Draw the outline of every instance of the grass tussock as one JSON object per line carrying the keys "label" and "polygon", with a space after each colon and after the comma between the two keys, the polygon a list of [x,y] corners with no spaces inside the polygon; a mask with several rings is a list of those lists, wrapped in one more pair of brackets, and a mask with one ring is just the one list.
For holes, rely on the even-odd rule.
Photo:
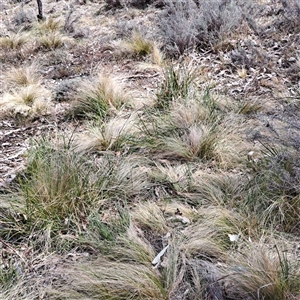
{"label": "grass tussock", "polygon": [[[154,43],[142,37],[141,33],[137,32],[132,33],[132,37],[124,42],[121,43],[119,52],[126,54],[128,56],[139,57],[143,57],[152,53],[154,53]],[[158,58],[158,57],[157,47],[155,57]]]}
{"label": "grass tussock", "polygon": [[23,33],[19,32],[14,35],[4,37],[0,37],[0,49],[5,50],[20,50],[25,44],[29,42],[29,36],[27,33]]}
{"label": "grass tussock", "polygon": [[28,164],[24,177],[21,181],[20,190],[24,198],[26,211],[25,213],[30,223],[34,225],[41,222],[45,222],[51,226],[54,231],[59,230],[63,227],[82,226],[89,213],[91,207],[98,201],[100,193],[100,188],[97,189],[97,180],[92,178],[91,173],[93,169],[91,165],[81,156],[68,149],[56,149],[46,142],[42,142],[33,148],[28,158]]}
{"label": "grass tussock", "polygon": [[193,161],[197,160],[210,161],[225,168],[230,168],[235,165],[239,164],[240,156],[237,154],[244,149],[242,144],[235,148],[232,142],[237,140],[236,132],[237,128],[232,128],[224,122],[224,124],[213,123],[205,125],[200,123],[198,118],[196,124],[191,124],[197,115],[197,111],[188,115],[183,112],[176,112],[172,111],[171,115],[163,115],[159,114],[153,117],[148,124],[144,122],[141,129],[145,135],[143,143],[148,150],[159,157],[171,159],[178,159],[184,161]]}
{"label": "grass tussock", "polygon": [[17,68],[13,68],[7,72],[5,78],[8,83],[18,86],[27,86],[33,84],[37,85],[41,84],[41,77],[38,73],[37,67],[35,65],[31,65],[31,66]]}
{"label": "grass tussock", "polygon": [[73,288],[73,292],[66,292],[67,299],[86,299],[86,296],[94,298],[111,299],[112,296],[119,299],[157,299],[166,300],[167,296],[156,272],[150,267],[119,262],[113,262],[100,259],[98,261],[94,261],[92,267],[89,263],[81,269],[75,269],[71,275],[75,280],[69,288]]}
{"label": "grass tussock", "polygon": [[124,150],[130,146],[131,140],[133,136],[137,130],[137,119],[134,114],[128,117],[117,116],[102,124],[98,127],[92,127],[88,133],[79,137],[75,140],[77,151],[113,151]]}
{"label": "grass tussock", "polygon": [[4,94],[0,100],[0,105],[1,113],[7,115],[15,116],[34,117],[39,116],[46,113],[50,103],[49,100],[49,92],[43,87],[38,84],[30,84],[26,86],[14,91],[10,93]]}
{"label": "grass tussock", "polygon": [[14,35],[4,37],[0,37],[0,49],[8,51],[12,51],[12,50],[16,51],[20,51],[21,49],[25,47],[25,45],[29,42],[30,38],[28,34],[26,33],[21,33],[19,32]]}
{"label": "grass tussock", "polygon": [[37,40],[37,42],[39,46],[40,47],[47,50],[54,50],[62,47],[67,45],[71,43],[72,41],[70,38],[65,36],[58,32],[50,32],[40,36]]}
{"label": "grass tussock", "polygon": [[[1,235],[12,238],[21,234],[28,235],[45,236],[46,249],[53,247],[64,248],[64,244],[72,244],[84,232],[92,238],[87,243],[98,244],[96,231],[104,239],[110,240],[116,233],[123,230],[123,217],[116,217],[111,225],[104,225],[99,216],[101,207],[108,202],[114,201],[119,202],[124,197],[128,199],[146,194],[149,183],[147,177],[147,169],[142,161],[134,157],[123,159],[108,156],[103,158],[95,165],[83,155],[73,150],[69,140],[49,141],[45,139],[40,141],[33,147],[28,155],[26,168],[20,179],[14,195],[14,209],[10,211],[8,207],[1,208],[2,219],[1,226]],[[72,237],[68,243],[67,235]],[[39,237],[40,241],[44,239]]]}
{"label": "grass tussock", "polygon": [[93,81],[88,81],[83,83],[74,105],[73,111],[74,115],[81,116],[87,116],[99,118],[103,118],[109,114],[121,108],[123,104],[128,103],[129,99],[128,93],[125,89],[123,84],[116,77],[110,76],[105,75],[100,73]]}
{"label": "grass tussock", "polygon": [[148,202],[148,203],[143,204],[143,203],[138,204],[132,215],[133,220],[140,228],[144,230],[153,232],[157,234],[161,234],[163,235],[167,233],[168,231],[167,223],[160,207],[153,203]]}
{"label": "grass tussock", "polygon": [[[249,296],[253,299],[297,299],[300,293],[299,284],[300,274],[297,264],[292,263],[286,252],[279,249],[276,245],[275,248],[271,249],[263,245],[258,244],[251,247],[247,253],[247,258],[243,255],[238,254],[235,259],[234,274],[231,278],[234,280],[235,284],[239,286],[240,290],[240,296]],[[235,294],[232,290],[231,293]]]}
{"label": "grass tussock", "polygon": [[193,94],[195,85],[196,74],[194,69],[189,66],[183,66],[177,68],[172,65],[166,68],[164,74],[164,79],[161,85],[161,87],[157,95],[157,103],[154,108],[161,110],[165,110],[169,109],[173,101],[179,98],[183,98],[185,99]]}
{"label": "grass tussock", "polygon": [[61,20],[50,17],[48,18],[46,18],[46,19],[36,23],[33,30],[38,32],[41,33],[57,32],[61,30],[62,29],[62,25]]}

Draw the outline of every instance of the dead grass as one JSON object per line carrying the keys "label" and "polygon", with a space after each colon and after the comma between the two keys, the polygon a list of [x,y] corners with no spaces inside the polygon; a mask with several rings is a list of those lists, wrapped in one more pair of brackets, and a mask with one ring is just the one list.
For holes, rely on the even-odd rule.
{"label": "dead grass", "polygon": [[20,50],[28,41],[29,43],[29,37],[28,33],[19,32],[15,34],[5,37],[0,37],[0,49],[7,50]]}
{"label": "dead grass", "polygon": [[97,127],[92,127],[87,134],[81,135],[75,140],[76,147],[78,151],[110,151],[125,150],[126,146],[129,147],[131,138],[137,131],[137,117],[133,114],[128,117],[124,116],[123,117],[121,113],[120,116],[115,117]]}
{"label": "dead grass", "polygon": [[16,90],[11,93],[4,94],[0,101],[0,105],[2,114],[7,115],[16,116],[31,117],[40,116],[46,113],[48,109],[50,104],[49,99],[49,92],[43,87],[38,84],[30,84],[18,90]]}
{"label": "dead grass", "polygon": [[57,18],[48,17],[50,18],[46,18],[46,19],[39,22],[35,23],[33,30],[38,32],[40,33],[57,32],[61,30],[63,26],[62,25],[61,21]]}
{"label": "dead grass", "polygon": [[288,257],[287,252],[280,250],[276,245],[273,249],[261,244],[256,245],[252,245],[247,252],[247,258],[243,255],[238,254],[235,259],[235,273],[232,277],[236,285],[240,287],[241,296],[250,295],[251,298],[258,299],[296,299],[299,295],[299,280],[300,276],[298,266]]}
{"label": "dead grass", "polygon": [[132,215],[133,221],[141,228],[146,231],[150,231],[156,233],[154,234],[159,234],[163,235],[167,234],[168,230],[167,223],[161,209],[154,203],[149,202],[147,203],[139,203],[135,209]]}
{"label": "dead grass", "polygon": [[74,106],[74,114],[79,116],[86,115],[94,116],[100,118],[105,117],[108,113],[113,113],[122,107],[122,105],[128,103],[129,99],[129,94],[125,89],[123,83],[114,76],[105,74],[99,73],[97,77],[90,81],[83,82],[79,93]]}
{"label": "dead grass", "polygon": [[43,48],[47,50],[52,50],[57,49],[70,44],[72,43],[72,39],[58,32],[50,32],[42,35],[37,39],[38,45],[38,46]]}
{"label": "dead grass", "polygon": [[[142,57],[154,52],[154,47],[153,45],[154,43],[142,37],[141,33],[137,32],[134,32],[131,37],[131,38],[127,40],[120,43],[119,48],[120,54],[123,54],[127,56],[138,57]],[[155,57],[159,60],[157,61],[160,62],[158,52],[156,47],[155,53]]]}
{"label": "dead grass", "polygon": [[18,68],[13,68],[6,73],[5,80],[9,83],[18,86],[27,86],[32,84],[36,84],[37,85],[41,84],[41,77],[38,73],[38,67],[35,65],[29,65],[31,66],[27,66]]}
{"label": "dead grass", "polygon": [[113,262],[102,259],[100,259],[90,264],[84,265],[80,268],[75,269],[73,268],[68,272],[73,281],[69,287],[69,289],[73,288],[73,291],[64,293],[68,299],[86,299],[86,295],[93,298],[111,299],[112,296],[119,299],[161,299],[166,300],[167,296],[159,279],[152,267],[148,267],[141,265],[137,265],[119,262]]}

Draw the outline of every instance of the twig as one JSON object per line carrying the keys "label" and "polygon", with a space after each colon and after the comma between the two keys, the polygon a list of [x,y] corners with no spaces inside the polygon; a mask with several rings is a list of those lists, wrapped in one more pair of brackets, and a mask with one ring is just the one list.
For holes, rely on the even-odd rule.
{"label": "twig", "polygon": [[1,238],[0,237],[0,242],[8,248],[12,250],[16,255],[17,253],[17,257],[18,255],[25,264],[25,261],[21,254],[15,249],[6,242]]}

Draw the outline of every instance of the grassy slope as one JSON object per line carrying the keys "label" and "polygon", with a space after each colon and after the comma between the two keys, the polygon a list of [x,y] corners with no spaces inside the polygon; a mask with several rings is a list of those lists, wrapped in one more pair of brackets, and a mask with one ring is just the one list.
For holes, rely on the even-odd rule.
{"label": "grassy slope", "polygon": [[[163,8],[152,5],[137,8],[132,5],[143,1],[127,1],[119,7],[115,1],[82,2],[74,2],[71,6],[64,2],[44,1],[45,21],[37,23],[35,2],[25,3],[8,1],[2,5],[6,13],[1,22],[0,53],[1,66],[0,115],[1,137],[0,168],[0,299],[299,299],[300,164],[299,95],[299,42],[300,22],[295,12],[299,1],[289,2],[286,7],[279,2],[258,1],[253,20],[234,22],[232,13],[227,21],[229,29],[203,35],[199,40],[191,38],[189,25],[199,21],[194,6],[187,22],[170,7],[171,20],[162,12]],[[163,249],[167,249],[160,259],[155,256]]]}

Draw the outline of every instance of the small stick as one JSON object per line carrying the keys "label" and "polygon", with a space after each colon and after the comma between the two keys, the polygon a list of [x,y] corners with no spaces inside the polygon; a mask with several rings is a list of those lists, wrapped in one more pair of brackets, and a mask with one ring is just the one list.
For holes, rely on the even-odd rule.
{"label": "small stick", "polygon": [[25,264],[25,260],[24,259],[19,252],[7,243],[1,238],[0,237],[0,242],[5,246],[10,249],[21,258],[21,259]]}

